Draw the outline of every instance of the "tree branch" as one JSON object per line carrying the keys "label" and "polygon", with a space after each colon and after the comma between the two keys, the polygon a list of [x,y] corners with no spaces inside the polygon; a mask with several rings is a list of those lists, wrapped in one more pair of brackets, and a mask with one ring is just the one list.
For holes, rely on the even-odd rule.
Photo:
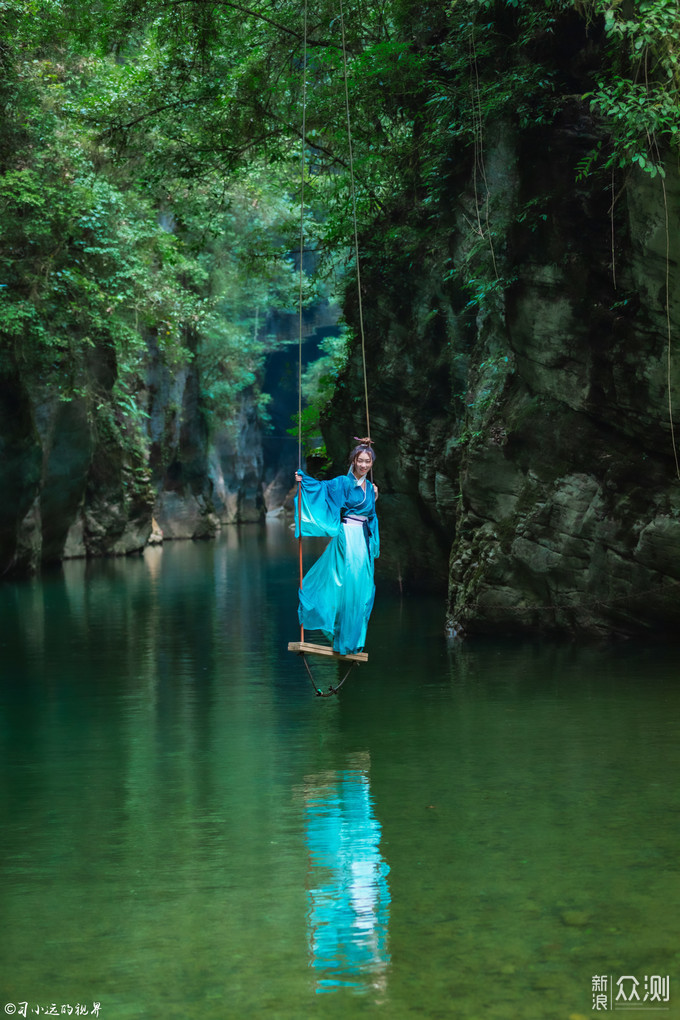
{"label": "tree branch", "polygon": [[[226,7],[247,15],[264,22],[281,32],[292,37],[298,42],[303,42],[303,34],[298,32],[260,12],[232,0],[218,0],[214,2],[210,0],[210,7]],[[305,43],[309,47],[338,47],[339,42],[308,38]],[[160,7],[176,7],[188,4],[205,4],[207,0],[168,0]]]}

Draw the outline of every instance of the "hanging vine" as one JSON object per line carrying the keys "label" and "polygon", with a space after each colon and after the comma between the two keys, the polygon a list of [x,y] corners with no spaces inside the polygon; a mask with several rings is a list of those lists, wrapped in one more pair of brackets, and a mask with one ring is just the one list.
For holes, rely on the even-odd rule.
{"label": "hanging vine", "polygon": [[605,31],[610,41],[613,71],[599,76],[598,87],[588,95],[593,109],[598,111],[609,127],[610,143],[606,157],[601,145],[590,154],[590,167],[600,162],[612,170],[612,182],[615,168],[641,171],[660,181],[664,213],[665,255],[664,310],[666,326],[666,367],[668,419],[676,476],[680,479],[680,463],[675,435],[672,372],[672,354],[673,338],[670,308],[670,241],[669,214],[664,153],[678,155],[680,124],[679,88],[680,84],[680,6],[676,0],[643,0],[627,7],[602,0],[596,0],[591,9],[604,19]]}

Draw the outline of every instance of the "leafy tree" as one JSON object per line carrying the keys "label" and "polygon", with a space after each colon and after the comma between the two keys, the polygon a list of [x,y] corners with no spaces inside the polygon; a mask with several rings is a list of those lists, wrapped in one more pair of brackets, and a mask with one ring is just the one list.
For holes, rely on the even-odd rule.
{"label": "leafy tree", "polygon": [[[301,4],[286,0],[250,4],[245,0],[99,0],[86,9],[70,0],[5,0],[0,4],[0,87],[7,116],[0,132],[0,187],[4,240],[0,325],[4,354],[56,386],[65,399],[82,387],[86,365],[111,355],[119,410],[123,416],[139,408],[135,398],[147,335],[156,335],[169,362],[185,357],[190,335],[191,355],[203,378],[205,411],[214,427],[225,421],[238,389],[254,384],[264,350],[261,323],[267,305],[294,308],[297,276],[288,253],[300,245],[301,166],[304,170],[303,243],[317,254],[321,273],[351,262],[356,207],[362,255],[389,271],[397,262],[414,265],[451,199],[474,181],[473,201],[464,203],[471,230],[463,262],[441,259],[442,282],[459,287],[474,306],[508,285],[495,256],[503,240],[490,214],[484,161],[487,133],[502,118],[535,137],[590,83],[589,99],[601,116],[602,138],[576,169],[585,176],[602,164],[663,174],[664,151],[677,144],[678,0],[526,0],[347,0],[341,20],[335,0],[308,7],[306,33]],[[517,215],[524,229],[539,222],[541,207],[535,195]],[[317,377],[333,378],[345,351]],[[592,54],[592,67],[582,66],[584,52]],[[315,293],[305,277],[304,298]]]}
{"label": "leafy tree", "polygon": [[[17,365],[25,375],[65,400],[78,396],[87,402],[93,424],[144,456],[143,380],[150,337],[170,370],[192,358],[204,386],[204,408],[211,427],[217,428],[230,417],[236,392],[254,383],[264,349],[257,322],[270,304],[291,304],[291,266],[279,233],[290,211],[277,180],[244,170],[226,182],[208,168],[191,180],[173,167],[177,131],[156,123],[139,134],[140,149],[113,147],[114,133],[102,130],[91,111],[126,100],[119,79],[141,79],[149,68],[143,31],[126,44],[128,55],[86,50],[117,24],[118,4],[95,6],[83,25],[73,4],[34,2],[34,19],[26,18],[25,5],[9,1],[0,5],[0,86],[7,115],[0,130],[0,211],[3,235],[0,256],[0,346],[6,371]],[[164,172],[155,174],[149,152],[157,153]]]}
{"label": "leafy tree", "polygon": [[595,0],[591,11],[603,20],[608,44],[608,62],[596,76],[597,87],[589,94],[593,108],[600,112],[609,128],[609,146],[599,146],[581,168],[584,173],[594,164],[620,168],[636,166],[653,176],[665,176],[664,161],[666,152],[678,149],[680,126],[679,88],[680,84],[680,10],[676,0],[638,0],[634,3],[615,5]]}

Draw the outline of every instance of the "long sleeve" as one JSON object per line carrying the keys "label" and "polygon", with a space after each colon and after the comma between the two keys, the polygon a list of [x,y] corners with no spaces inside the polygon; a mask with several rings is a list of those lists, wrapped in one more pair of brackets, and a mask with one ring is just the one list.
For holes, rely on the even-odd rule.
{"label": "long sleeve", "polygon": [[370,538],[369,539],[369,548],[371,555],[374,560],[379,557],[380,549],[380,544],[378,520],[375,511],[369,521]]}
{"label": "long sleeve", "polygon": [[345,501],[347,484],[343,475],[326,481],[315,480],[300,470],[301,479],[301,498],[295,497],[296,515],[295,513],[296,537],[318,536],[335,537],[339,532],[341,525],[341,509]]}

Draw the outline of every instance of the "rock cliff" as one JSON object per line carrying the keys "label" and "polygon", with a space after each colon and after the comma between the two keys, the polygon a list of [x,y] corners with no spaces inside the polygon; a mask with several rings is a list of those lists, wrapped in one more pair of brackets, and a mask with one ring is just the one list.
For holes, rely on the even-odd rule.
{"label": "rock cliff", "polygon": [[[272,396],[269,406],[271,428],[263,420],[255,387],[243,389],[235,396],[229,420],[209,429],[201,395],[201,382],[195,359],[171,366],[165,364],[153,335],[149,336],[143,376],[138,379],[138,413],[131,415],[116,400],[117,365],[111,348],[94,349],[76,394],[66,401],[32,375],[26,378],[6,360],[0,378],[0,475],[3,497],[0,509],[0,573],[22,575],[66,558],[131,554],[141,551],[150,540],[213,538],[222,526],[263,521],[266,512],[280,509],[290,489],[297,460],[297,441],[285,434],[297,405],[297,315],[271,313],[266,329],[271,339],[271,354],[264,362],[262,384]],[[304,312],[304,363],[315,357],[322,337],[337,330],[338,307],[325,301]]]}
{"label": "rock cliff", "polygon": [[[378,454],[376,478],[382,488],[383,576],[447,584],[447,617],[450,633],[549,632],[606,634],[675,633],[680,615],[680,492],[668,400],[680,409],[680,293],[675,285],[680,257],[680,179],[675,171],[664,179],[636,172],[625,180],[612,210],[611,189],[577,184],[575,165],[599,129],[584,103],[575,100],[539,137],[500,122],[486,134],[485,167],[489,204],[487,273],[475,283],[487,292],[470,303],[469,252],[480,240],[470,225],[479,222],[479,198],[470,175],[440,209],[436,229],[411,221],[414,247],[395,251],[366,243],[367,352],[372,428]],[[329,443],[339,460],[344,456],[346,421],[358,427],[362,417],[360,360],[356,351],[327,423]],[[346,315],[356,320],[356,307],[350,299]]]}

